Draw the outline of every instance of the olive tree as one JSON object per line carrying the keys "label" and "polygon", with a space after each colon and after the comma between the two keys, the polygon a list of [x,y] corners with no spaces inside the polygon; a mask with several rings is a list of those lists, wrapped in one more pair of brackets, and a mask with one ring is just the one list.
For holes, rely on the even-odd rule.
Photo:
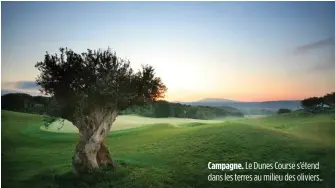
{"label": "olive tree", "polygon": [[104,139],[108,134],[119,112],[133,105],[143,105],[147,102],[163,98],[167,89],[160,78],[155,76],[155,72],[153,67],[149,65],[142,65],[141,70],[135,71],[130,67],[130,62],[120,58],[108,48],[107,50],[92,50],[88,49],[86,52],[79,54],[67,48],[60,48],[60,54],[50,55],[47,51],[43,61],[39,62],[34,66],[39,69],[39,74],[36,80],[37,84],[41,86],[41,92],[52,97],[57,103],[60,110],[57,110],[58,116],[71,122],[79,129],[79,141],[77,144],[72,161],[73,172],[79,174],[88,170],[97,169],[107,165],[115,168],[116,166],[112,159],[107,147],[104,143]]}

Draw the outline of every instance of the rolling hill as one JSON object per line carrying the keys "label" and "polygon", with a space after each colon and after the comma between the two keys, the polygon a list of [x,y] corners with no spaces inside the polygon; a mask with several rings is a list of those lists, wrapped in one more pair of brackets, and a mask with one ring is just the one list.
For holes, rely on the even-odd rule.
{"label": "rolling hill", "polygon": [[269,114],[273,114],[277,112],[279,108],[284,108],[288,109],[295,110],[300,108],[300,101],[298,100],[285,100],[273,101],[251,102],[235,101],[227,99],[214,99],[208,98],[210,99],[203,99],[198,101],[192,102],[180,102],[178,103],[185,104],[195,106],[202,106],[223,107],[230,107],[235,108],[239,110],[243,113],[247,115],[256,115]]}
{"label": "rolling hill", "polygon": [[[85,187],[98,188],[113,187],[118,188],[129,187],[200,188],[206,187],[253,188],[315,188],[334,187],[335,165],[334,157],[335,153],[334,141],[335,122],[333,115],[306,115],[295,113],[279,115],[256,119],[238,119],[215,124],[197,123],[189,123],[184,125],[174,126],[168,123],[151,125],[123,130],[117,130],[110,132],[106,141],[118,166],[116,171],[106,171],[102,174],[94,174],[80,178],[74,177],[71,173],[71,158],[78,138],[78,134],[46,132],[40,129],[43,124],[41,116],[16,112],[2,111],[2,187],[7,188],[32,186],[37,188],[44,187],[58,188],[62,187],[73,188]],[[320,164],[320,170],[248,170],[232,171],[212,170],[208,169],[208,162],[225,163],[236,163],[255,162],[272,163],[276,162],[287,163],[307,162]],[[308,181],[279,182],[271,181],[250,182],[240,181],[209,181],[209,175],[226,174],[230,175],[258,175],[274,173],[284,175],[288,173],[296,176],[303,173],[317,175],[323,180],[318,182]]]}

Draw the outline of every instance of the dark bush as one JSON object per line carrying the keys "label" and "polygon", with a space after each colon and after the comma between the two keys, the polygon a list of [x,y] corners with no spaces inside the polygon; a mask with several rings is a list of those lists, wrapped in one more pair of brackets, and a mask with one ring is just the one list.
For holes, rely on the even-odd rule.
{"label": "dark bush", "polygon": [[292,111],[289,109],[284,109],[282,108],[278,110],[277,113],[278,114],[290,113]]}

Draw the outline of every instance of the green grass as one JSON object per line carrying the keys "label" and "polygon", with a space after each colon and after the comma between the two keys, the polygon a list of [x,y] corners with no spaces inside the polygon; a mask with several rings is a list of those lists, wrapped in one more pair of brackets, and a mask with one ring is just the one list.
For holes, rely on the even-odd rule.
{"label": "green grass", "polygon": [[[228,117],[220,119],[212,120],[188,119],[190,118],[155,118],[143,117],[135,115],[119,115],[113,125],[111,131],[126,129],[134,128],[143,126],[147,125],[162,124],[169,124],[178,126],[179,125],[189,123],[202,123],[206,124],[217,123],[221,122],[227,119],[228,120],[234,118],[232,117]],[[70,122],[66,120],[63,123],[60,119],[52,123],[46,128],[43,126],[41,126],[41,129],[47,131],[63,133],[71,133],[78,132],[78,129]]]}
{"label": "green grass", "polygon": [[[39,128],[43,125],[41,116],[6,111],[2,111],[2,187],[12,188],[17,187],[94,187],[98,188],[113,187],[141,187],[145,188],[154,187],[227,187],[238,188],[249,187],[262,188],[273,187],[330,188],[335,187],[335,130],[335,121],[333,115],[315,115],[303,116],[292,113],[256,119],[233,119],[222,123],[184,122],[178,126],[167,122],[135,128],[112,131],[106,140],[113,157],[118,162],[118,169],[114,171],[105,171],[101,174],[95,174],[78,179],[71,175],[71,158],[79,135],[75,133],[66,134],[44,131]],[[209,182],[207,178],[209,174],[221,174],[225,172],[206,169],[208,161],[224,163],[265,162],[297,162],[301,161],[314,162],[320,162],[321,169],[313,171],[282,171],[277,173],[285,173],[298,174],[302,172],[320,174],[323,182],[306,183],[264,182],[239,183],[233,182]],[[277,171],[260,171],[244,170],[237,173],[242,174],[265,174]]]}

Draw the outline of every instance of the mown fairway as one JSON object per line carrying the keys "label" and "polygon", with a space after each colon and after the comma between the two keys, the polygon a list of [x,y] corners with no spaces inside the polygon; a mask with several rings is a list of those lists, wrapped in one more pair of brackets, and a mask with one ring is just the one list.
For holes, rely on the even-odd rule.
{"label": "mown fairway", "polygon": [[[160,124],[164,123],[173,125],[178,126],[182,124],[189,123],[205,123],[207,124],[223,122],[223,120],[201,120],[197,119],[181,118],[154,118],[144,117],[133,115],[119,115],[113,125],[110,131],[119,130],[133,128],[135,128],[147,125]],[[48,131],[54,132],[58,132],[71,133],[78,132],[78,130],[71,122],[67,121],[68,120],[63,121],[59,119],[49,125],[47,129],[45,126],[41,126],[41,129]]]}
{"label": "mown fairway", "polygon": [[[43,125],[41,116],[35,115],[2,111],[2,187],[92,187],[100,188],[109,187],[196,187],[200,188],[209,187],[250,187],[261,188],[273,187],[330,188],[335,187],[335,124],[334,115],[319,115],[307,116],[292,114],[255,119],[230,120],[223,123],[189,123],[177,126],[169,124],[158,124],[123,130],[115,130],[110,133],[107,140],[112,156],[118,162],[118,169],[113,172],[105,172],[103,176],[90,176],[80,180],[71,176],[71,158],[79,135],[75,133],[64,134],[44,131],[39,128]],[[320,174],[324,182],[310,183],[286,182],[276,183],[243,183],[209,182],[207,178],[209,174],[221,174],[225,172],[206,169],[208,161],[225,163],[262,162],[285,162],[289,163],[301,161],[312,162],[320,162],[321,170],[307,171],[288,171],[292,174],[307,173]],[[238,174],[266,174],[274,171],[245,171]]]}

